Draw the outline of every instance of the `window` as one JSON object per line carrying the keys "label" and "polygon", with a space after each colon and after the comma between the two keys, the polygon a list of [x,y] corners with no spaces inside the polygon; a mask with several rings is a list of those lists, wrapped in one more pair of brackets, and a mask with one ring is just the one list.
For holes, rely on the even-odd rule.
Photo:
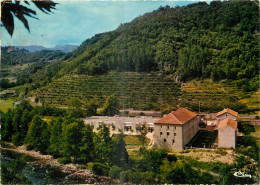
{"label": "window", "polygon": [[178,134],[174,133],[174,137],[175,136]]}
{"label": "window", "polygon": [[162,129],[162,124],[161,127]]}
{"label": "window", "polygon": [[166,139],[164,139],[164,142],[166,142]]}
{"label": "window", "polygon": [[172,141],[173,145],[175,142],[174,138]]}
{"label": "window", "polygon": [[162,132],[160,132],[160,135],[162,135]]}
{"label": "window", "polygon": [[168,133],[167,131],[167,136],[170,135],[169,131]]}
{"label": "window", "polygon": [[167,129],[169,129],[169,126],[167,126]]}
{"label": "window", "polygon": [[124,130],[127,131],[131,131],[132,127],[130,126],[124,126]]}

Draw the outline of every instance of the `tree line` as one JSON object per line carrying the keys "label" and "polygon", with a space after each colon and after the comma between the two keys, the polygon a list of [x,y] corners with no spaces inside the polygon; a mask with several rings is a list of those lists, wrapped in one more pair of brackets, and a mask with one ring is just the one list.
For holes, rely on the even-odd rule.
{"label": "tree line", "polygon": [[65,57],[70,62],[62,69],[57,76],[61,76],[67,73],[72,73],[90,75],[98,75],[107,73],[109,71],[126,71],[145,72],[158,71],[167,74],[177,74],[182,81],[198,78],[210,78],[214,81],[225,79],[233,80],[237,81],[244,91],[255,91],[258,87],[257,81],[259,60],[258,49],[257,33],[259,29],[258,20],[258,6],[253,2],[244,1],[234,2],[223,2],[213,1],[209,4],[202,2],[193,4],[183,7],[170,8],[169,6],[161,7],[157,10],[151,13],[146,14],[133,20],[132,22],[123,24],[117,29],[111,32],[96,35],[91,39],[86,40],[80,47]]}

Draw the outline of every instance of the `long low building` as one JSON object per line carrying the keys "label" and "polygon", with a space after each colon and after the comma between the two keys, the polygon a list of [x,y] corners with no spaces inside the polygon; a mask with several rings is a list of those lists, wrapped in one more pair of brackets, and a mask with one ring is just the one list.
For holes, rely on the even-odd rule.
{"label": "long low building", "polygon": [[136,130],[137,125],[144,123],[147,124],[148,130],[148,132],[152,133],[154,130],[154,123],[160,119],[159,117],[148,117],[144,116],[140,117],[123,117],[115,116],[111,117],[107,116],[92,116],[84,119],[83,119],[85,124],[90,124],[94,127],[94,131],[97,131],[99,127],[103,124],[107,125],[109,127],[111,135],[112,134],[117,134],[121,132],[119,131],[123,131],[124,134],[129,135],[137,135],[139,134]]}

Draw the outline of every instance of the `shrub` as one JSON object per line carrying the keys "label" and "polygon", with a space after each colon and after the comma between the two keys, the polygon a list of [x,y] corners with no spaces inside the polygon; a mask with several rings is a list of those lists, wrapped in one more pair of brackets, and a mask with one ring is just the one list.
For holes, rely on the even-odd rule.
{"label": "shrub", "polygon": [[58,158],[58,162],[62,164],[67,164],[71,162],[71,159],[68,157],[60,157],[62,158]]}
{"label": "shrub", "polygon": [[167,155],[167,160],[170,162],[176,162],[177,160],[177,159],[176,155]]}
{"label": "shrub", "polygon": [[92,169],[93,173],[97,175],[102,175],[103,177],[103,175],[107,176],[109,172],[109,168],[108,166],[98,162],[94,162],[96,163],[93,163]]}
{"label": "shrub", "polygon": [[125,171],[122,171],[120,174],[120,182],[123,183],[130,181],[129,180],[129,174],[132,172],[129,170]]}
{"label": "shrub", "polygon": [[113,166],[112,166],[109,172],[109,176],[114,179],[119,179],[120,177],[120,173],[122,172],[122,168],[121,167]]}

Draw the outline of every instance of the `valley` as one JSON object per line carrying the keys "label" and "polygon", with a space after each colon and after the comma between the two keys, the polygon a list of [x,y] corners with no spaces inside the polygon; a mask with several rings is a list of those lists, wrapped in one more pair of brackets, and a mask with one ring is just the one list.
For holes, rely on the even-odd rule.
{"label": "valley", "polygon": [[[259,4],[251,1],[211,1],[207,2],[188,3],[184,6],[162,6],[135,18],[130,22],[123,22],[115,29],[98,33],[82,42],[80,46],[64,45],[49,49],[39,45],[1,47],[0,95],[1,149],[1,178],[4,184],[28,183],[37,184],[240,184],[251,184],[259,182],[259,123],[260,119],[259,62]],[[59,35],[60,42],[76,43],[74,32],[76,30],[83,35],[90,30],[82,28],[89,22],[74,12],[78,24],[73,24],[69,39],[65,32]],[[96,6],[111,8],[114,3],[136,3],[138,2],[116,2]],[[233,176],[235,172],[249,173],[245,178]],[[38,9],[49,6],[35,0]],[[5,6],[23,6],[15,1]],[[48,12],[57,5],[48,0],[51,6]],[[62,24],[62,28],[70,22],[68,19]],[[28,24],[20,19],[29,32]],[[7,32],[12,35],[11,28]],[[17,15],[9,12],[12,17]],[[66,14],[67,9],[61,11]],[[56,42],[53,37],[52,44]]]}

